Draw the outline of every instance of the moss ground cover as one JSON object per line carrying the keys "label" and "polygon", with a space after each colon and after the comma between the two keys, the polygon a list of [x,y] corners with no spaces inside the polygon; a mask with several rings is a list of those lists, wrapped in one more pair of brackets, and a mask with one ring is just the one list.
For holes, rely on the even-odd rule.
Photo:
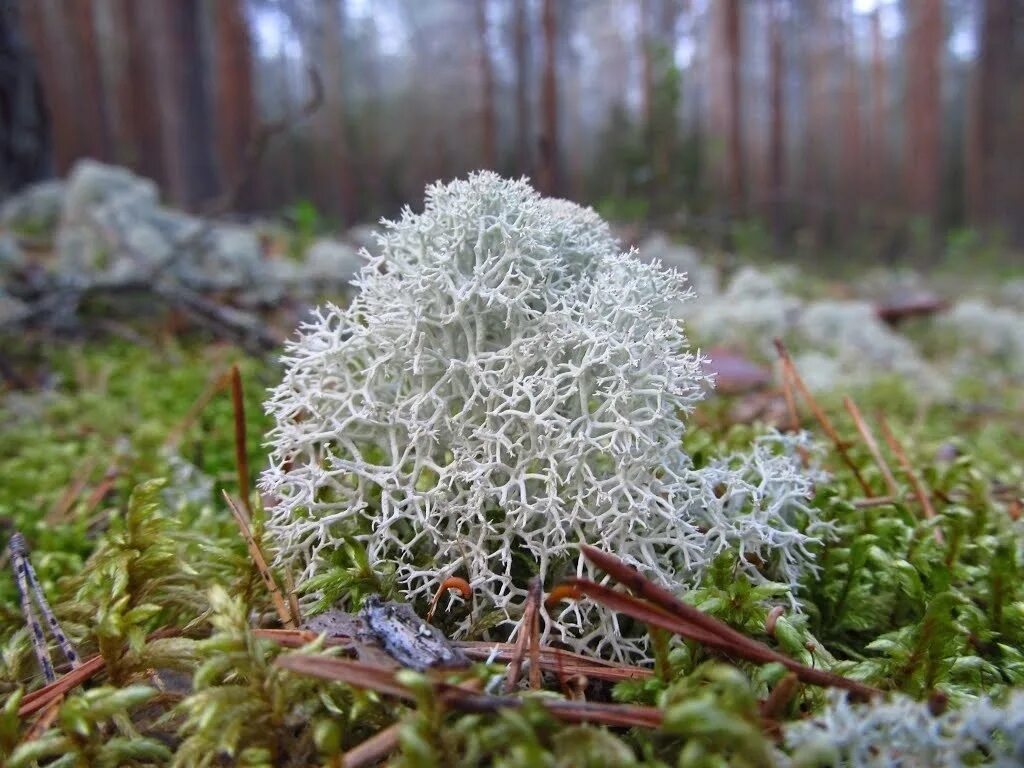
{"label": "moss ground cover", "polygon": [[[0,579],[0,690],[4,699],[0,746],[9,765],[198,765],[227,760],[242,765],[312,765],[335,757],[392,722],[401,722],[394,765],[482,764],[769,765],[806,757],[822,743],[799,735],[779,743],[760,725],[759,708],[785,676],[776,665],[728,664],[694,642],[668,644],[656,679],[590,689],[591,698],[660,706],[666,721],[658,732],[559,724],[538,705],[495,714],[452,714],[426,686],[413,705],[280,670],[270,662],[285,651],[253,634],[252,617],[273,610],[216,488],[237,492],[231,401],[225,392],[216,393],[176,438],[192,406],[229,362],[240,362],[246,386],[250,465],[258,469],[265,459],[257,437],[267,428],[257,404],[278,373],[272,364],[238,358],[223,348],[172,344],[149,350],[113,343],[67,349],[39,360],[56,382],[49,392],[8,395],[0,435],[0,505],[4,520],[26,534],[45,590],[66,629],[87,656],[100,652],[108,664],[102,676],[66,699],[46,729],[25,741],[31,719],[17,718],[18,700],[40,684],[10,578]],[[866,483],[882,501],[870,503],[851,470],[832,451],[825,461],[833,477],[819,488],[812,504],[837,532],[819,555],[820,573],[801,584],[802,613],[777,613],[785,588],[748,579],[729,553],[720,558],[702,585],[685,593],[686,601],[792,656],[925,702],[940,700],[953,712],[973,712],[991,695],[985,732],[1000,744],[999,700],[1024,683],[1024,609],[1020,507],[1022,436],[1012,389],[991,409],[920,408],[907,390],[882,382],[854,393],[865,414],[883,413],[933,498],[936,516],[926,520],[895,457],[888,453],[902,498],[889,501],[884,477],[835,395],[822,398]],[[722,401],[704,403],[684,446],[696,462],[746,446],[763,426],[727,424]],[[340,555],[333,596],[352,597],[387,588],[387,575],[352,549]],[[803,687],[775,714],[782,723],[819,717],[822,730],[839,717],[820,690]],[[111,463],[119,472],[100,501],[90,501]],[[986,764],[998,752],[978,745],[966,763]],[[835,764],[846,756],[834,740],[825,758]],[[483,665],[473,673],[485,679],[495,668]],[[459,615],[438,615],[442,627]],[[843,738],[873,738],[867,730]]]}

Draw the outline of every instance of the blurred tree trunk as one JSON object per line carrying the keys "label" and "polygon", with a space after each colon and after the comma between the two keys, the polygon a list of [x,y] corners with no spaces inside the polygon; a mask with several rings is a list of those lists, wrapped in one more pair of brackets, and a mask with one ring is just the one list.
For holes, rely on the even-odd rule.
{"label": "blurred tree trunk", "polygon": [[907,100],[905,163],[907,198],[911,212],[933,222],[938,213],[941,156],[940,147],[941,113],[941,72],[940,65],[944,44],[944,31],[941,0],[920,0],[909,5],[908,31]]}
{"label": "blurred tree trunk", "polygon": [[651,27],[651,0],[638,0],[637,11],[639,19],[638,30],[638,46],[642,63],[641,72],[641,115],[645,129],[650,135],[652,132],[653,102],[654,98],[655,78],[654,72],[653,49],[654,42]]}
{"label": "blurred tree trunk", "polygon": [[491,54],[487,44],[487,0],[475,0],[477,45],[477,65],[480,71],[480,131],[481,163],[484,168],[496,168],[498,163],[495,148],[494,134],[496,120],[494,116],[494,72],[491,66]]}
{"label": "blurred tree trunk", "polygon": [[781,239],[784,230],[783,213],[783,197],[785,182],[785,121],[783,85],[784,75],[782,22],[783,7],[780,0],[773,0],[770,10],[769,43],[770,97],[769,180],[768,184],[770,199],[769,209],[773,232],[777,242]]}
{"label": "blurred tree trunk", "polygon": [[208,68],[202,44],[200,21],[200,0],[156,0],[138,4],[143,41],[152,53],[153,80],[147,98],[156,100],[158,106],[165,181],[172,200],[186,207],[192,207],[215,196],[219,185],[212,151],[213,133],[205,75]]}
{"label": "blurred tree trunk", "polygon": [[839,208],[840,220],[846,232],[850,232],[860,224],[861,205],[864,190],[862,182],[863,166],[863,146],[860,86],[860,68],[855,46],[854,16],[851,9],[844,6],[842,14],[843,34],[842,41],[843,68],[842,123],[842,186],[844,199]]}
{"label": "blurred tree trunk", "polygon": [[827,206],[832,202],[828,180],[828,123],[826,109],[828,94],[826,82],[829,68],[828,45],[830,30],[827,11],[823,3],[812,2],[802,4],[807,11],[801,24],[805,49],[803,58],[805,94],[805,121],[802,160],[801,219],[806,222],[818,238],[826,234]]}
{"label": "blurred tree trunk", "polygon": [[542,84],[542,133],[540,139],[540,188],[546,195],[559,195],[561,187],[559,160],[558,114],[559,108],[557,83],[558,55],[558,31],[557,12],[558,0],[543,0],[542,11],[542,26],[544,45],[544,54]]}
{"label": "blurred tree trunk", "polygon": [[0,8],[0,197],[12,193],[25,185],[52,175],[52,150],[48,115],[40,82],[29,46],[22,33],[19,3],[1,3]]}
{"label": "blurred tree trunk", "polygon": [[519,172],[530,174],[532,166],[532,118],[529,97],[529,81],[531,73],[530,58],[530,45],[528,5],[524,0],[513,1],[514,23],[515,89],[517,160]]}
{"label": "blurred tree trunk", "polygon": [[328,163],[317,163],[323,197],[333,211],[337,212],[345,225],[352,225],[358,218],[358,197],[353,175],[346,113],[343,44],[346,14],[344,0],[319,0],[317,37],[319,54],[313,58],[319,63],[324,90],[324,101],[318,121],[320,150],[327,152]]}
{"label": "blurred tree trunk", "polygon": [[[242,0],[213,0],[214,100],[216,142],[222,187],[232,184],[243,176],[246,150],[252,138],[255,113],[252,76],[252,54],[248,25]],[[238,204],[244,206],[252,195],[241,189]]]}
{"label": "blurred tree trunk", "polygon": [[127,43],[127,60],[123,61],[119,79],[118,98],[126,129],[132,140],[133,168],[145,176],[166,184],[164,145],[165,139],[158,99],[153,97],[156,78],[156,69],[153,62],[153,52],[147,37],[149,29],[142,5],[134,0],[119,0],[119,16]]}
{"label": "blurred tree trunk", "polygon": [[26,11],[25,20],[26,31],[38,60],[43,93],[52,128],[52,141],[57,173],[63,175],[83,152],[81,137],[77,130],[76,101],[73,64],[66,41],[70,36],[66,16],[58,0],[36,0],[32,2],[18,4]]}
{"label": "blurred tree trunk", "polygon": [[741,215],[744,209],[744,187],[745,165],[743,134],[742,92],[741,9],[739,0],[723,0],[712,7],[713,19],[712,67],[713,77],[712,106],[712,134],[722,138],[717,159],[721,189],[731,215]]}
{"label": "blurred tree trunk", "polygon": [[659,28],[657,32],[657,61],[651,76],[651,117],[657,116],[657,125],[651,137],[652,165],[652,177],[654,181],[654,192],[662,209],[672,212],[678,209],[679,201],[674,198],[673,159],[678,146],[679,126],[678,106],[681,83],[680,74],[676,68],[674,53],[677,42],[676,35],[683,4],[676,0],[662,0]]}
{"label": "blurred tree trunk", "polygon": [[94,158],[109,161],[111,157],[109,128],[107,123],[106,94],[103,86],[97,42],[94,0],[76,0],[65,7],[65,11],[70,11],[70,20],[74,34],[65,44],[71,46],[71,56],[74,62],[76,126],[81,137],[84,153]]}
{"label": "blurred tree trunk", "polygon": [[888,168],[888,146],[886,136],[886,70],[879,8],[875,8],[871,15],[871,105],[870,136],[867,155],[868,175],[870,182],[870,197],[875,207],[885,198],[884,192],[888,185],[885,180]]}
{"label": "blurred tree trunk", "polygon": [[1024,207],[1024,156],[1021,151],[1024,135],[1020,125],[1024,120],[1024,95],[1020,92],[1024,74],[1024,12],[1019,5],[1001,0],[985,0],[979,32],[978,56],[974,81],[966,159],[967,205],[971,222],[976,226],[1002,228],[1018,242],[1024,242],[1024,223],[1020,214]]}

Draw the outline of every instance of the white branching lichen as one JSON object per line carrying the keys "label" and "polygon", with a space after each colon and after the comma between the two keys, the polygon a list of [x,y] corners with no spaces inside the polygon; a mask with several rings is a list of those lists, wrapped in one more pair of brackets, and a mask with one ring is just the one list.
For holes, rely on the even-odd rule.
{"label": "white branching lichen", "polygon": [[[784,742],[795,758],[794,764],[842,765],[851,768],[888,768],[893,765],[908,768],[957,768],[971,764],[1007,768],[1024,764],[1024,693],[1017,691],[1001,704],[985,697],[960,708],[935,717],[927,704],[902,695],[894,695],[886,700],[863,704],[851,704],[842,693],[832,692],[825,710],[813,719],[787,726]],[[809,761],[812,755],[820,759],[816,762]]]}
{"label": "white branching lichen", "polygon": [[[277,423],[270,436],[272,459],[261,486],[277,500],[268,524],[278,546],[278,560],[314,576],[347,534],[362,540],[372,562],[392,562],[409,599],[429,597],[443,577],[458,569],[469,571],[477,613],[495,606],[512,622],[526,591],[522,574],[534,569],[549,580],[558,569],[590,574],[576,547],[582,540],[615,553],[663,583],[676,587],[699,573],[724,540],[751,548],[789,545],[765,529],[787,518],[783,508],[806,489],[798,484],[780,493],[771,512],[761,506],[774,492],[757,473],[768,469],[764,458],[732,475],[753,507],[748,533],[728,533],[726,516],[743,519],[739,503],[714,496],[712,478],[696,472],[682,446],[684,416],[702,396],[706,376],[669,308],[689,294],[681,275],[621,254],[605,223],[592,211],[561,200],[543,199],[524,181],[507,181],[487,172],[428,189],[425,210],[386,224],[379,249],[356,281],[358,294],[349,308],[323,307],[287,348],[285,376],[266,406]],[[595,608],[572,603],[546,621],[567,643],[620,657],[641,654],[644,641],[624,637],[610,614],[597,621]],[[782,557],[783,573],[793,574],[804,559],[805,539]]]}

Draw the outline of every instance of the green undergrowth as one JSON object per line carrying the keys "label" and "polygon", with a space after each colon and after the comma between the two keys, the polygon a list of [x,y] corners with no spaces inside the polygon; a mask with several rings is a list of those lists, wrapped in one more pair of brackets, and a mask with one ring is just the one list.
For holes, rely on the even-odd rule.
{"label": "green undergrowth", "polygon": [[[293,673],[273,664],[280,654],[331,654],[318,644],[288,651],[257,635],[254,625],[275,626],[274,608],[218,490],[237,494],[232,403],[226,391],[215,395],[168,452],[167,443],[216,372],[237,361],[245,384],[249,463],[255,475],[265,461],[260,439],[267,426],[259,406],[264,390],[279,374],[273,364],[245,359],[226,349],[170,345],[151,350],[110,344],[73,348],[46,358],[52,389],[7,395],[0,413],[0,518],[26,535],[36,568],[62,625],[84,656],[103,655],[105,671],[66,698],[49,727],[28,743],[17,710],[24,696],[41,684],[10,574],[0,575],[0,762],[9,766],[340,766],[339,755],[393,723],[400,723],[396,750],[387,758],[395,766],[748,766],[840,764],[807,752],[787,755],[775,738],[780,726],[765,727],[763,703],[786,679],[786,669],[716,658],[698,644],[653,637],[655,677],[642,682],[587,686],[588,699],[660,707],[665,717],[661,729],[646,730],[559,723],[542,706],[545,697],[562,696],[559,680],[547,678],[547,692],[526,694],[522,706],[498,712],[451,712],[420,675],[402,675],[417,699],[411,704]],[[683,599],[807,665],[831,669],[871,684],[953,708],[1024,686],[1024,535],[1019,515],[1024,445],[1016,392],[990,412],[921,405],[904,387],[883,383],[853,393],[871,424],[883,412],[920,478],[935,493],[934,518],[927,519],[898,460],[878,437],[899,486],[896,500],[868,503],[867,496],[889,496],[887,481],[841,406],[841,396],[821,398],[867,488],[834,450],[825,457],[831,480],[819,486],[813,504],[834,531],[816,552],[819,570],[793,599],[784,585],[749,580],[734,554],[725,553]],[[336,567],[306,589],[309,609],[322,610],[340,599],[352,607],[374,591],[399,598],[386,564],[368,562],[354,539],[336,553]],[[714,399],[703,405],[684,445],[697,464],[748,446],[764,425],[729,425],[727,400]],[[806,720],[826,706],[823,690],[800,686],[771,713],[773,723]],[[479,663],[463,675],[487,685],[503,667]],[[110,492],[94,504],[89,498],[112,464],[119,470]],[[262,541],[262,512],[254,492],[253,534]],[[458,620],[458,607],[438,613],[442,629]],[[69,503],[60,501],[85,476]],[[804,425],[826,440],[810,418]]]}

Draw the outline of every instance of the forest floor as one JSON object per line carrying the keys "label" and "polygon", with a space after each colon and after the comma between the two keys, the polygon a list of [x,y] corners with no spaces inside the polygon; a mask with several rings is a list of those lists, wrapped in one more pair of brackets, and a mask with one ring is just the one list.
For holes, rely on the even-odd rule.
{"label": "forest floor", "polygon": [[[517,637],[461,637],[473,666],[449,672],[397,670],[389,661],[347,660],[358,637],[319,638],[299,628],[334,597],[353,610],[371,592],[402,597],[353,541],[326,582],[294,588],[294,575],[263,566],[274,558],[256,478],[267,462],[263,440],[271,425],[261,404],[283,371],[272,354],[257,357],[193,331],[181,334],[175,317],[158,316],[129,334],[61,344],[28,335],[3,341],[4,364],[15,373],[0,402],[0,541],[19,531],[58,623],[84,663],[69,665],[46,627],[57,682],[46,686],[6,553],[0,584],[0,761],[9,766],[371,765],[383,760],[393,765],[886,765],[895,753],[914,756],[912,764],[1013,764],[1023,748],[1018,714],[1006,703],[1024,687],[1024,381],[1005,347],[984,354],[969,337],[954,350],[942,325],[928,318],[910,320],[901,332],[920,353],[921,365],[898,377],[864,351],[831,350],[828,380],[804,369],[820,361],[821,344],[804,328],[789,350],[775,347],[772,323],[753,317],[748,327],[708,305],[687,320],[697,340],[735,355],[743,371],[765,371],[705,400],[692,415],[684,446],[696,465],[749,447],[756,435],[804,428],[823,449],[827,477],[807,504],[833,533],[815,554],[817,568],[800,582],[796,611],[784,585],[751,580],[726,552],[698,585],[672,602],[607,559],[594,561],[626,591],[576,584],[544,598],[595,599],[621,614],[622,627],[650,627],[651,662],[632,665],[582,658],[538,645],[537,598],[526,606]],[[836,285],[806,278],[776,295],[797,296],[807,306],[836,294]],[[461,601],[455,593],[437,607],[434,624],[451,632]]]}

